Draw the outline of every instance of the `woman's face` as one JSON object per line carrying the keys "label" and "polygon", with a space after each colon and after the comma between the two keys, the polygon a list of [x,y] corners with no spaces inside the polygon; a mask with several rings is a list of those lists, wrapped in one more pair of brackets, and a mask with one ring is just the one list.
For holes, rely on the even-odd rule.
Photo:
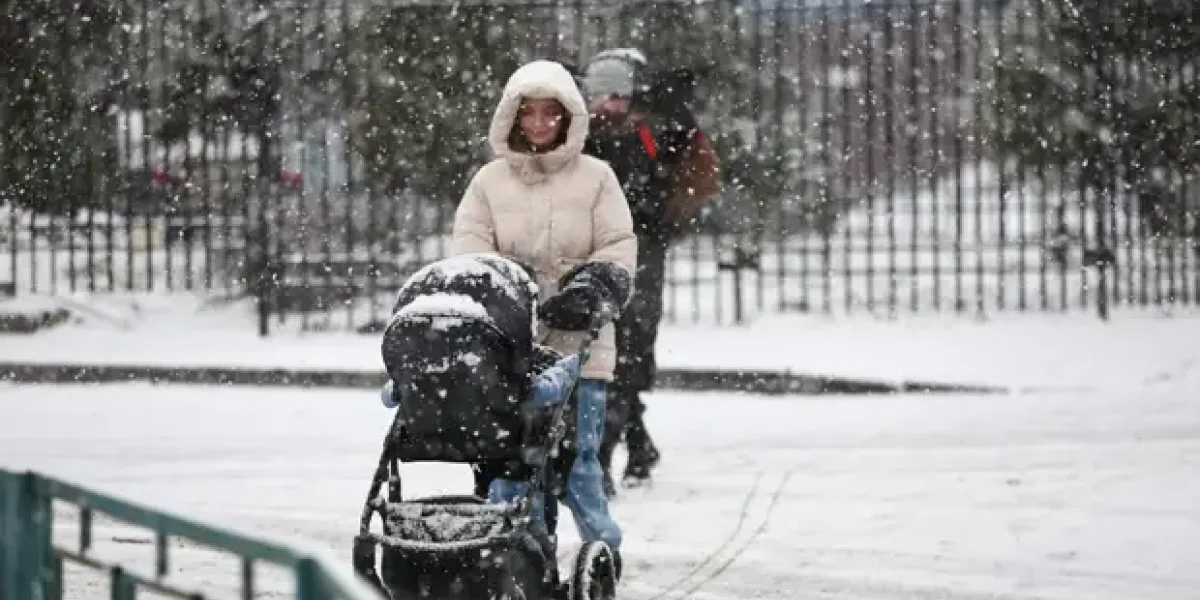
{"label": "woman's face", "polygon": [[520,114],[520,127],[527,141],[537,149],[546,149],[558,139],[562,127],[565,120],[565,111],[561,104],[555,99],[547,98],[543,99],[525,99],[522,104]]}

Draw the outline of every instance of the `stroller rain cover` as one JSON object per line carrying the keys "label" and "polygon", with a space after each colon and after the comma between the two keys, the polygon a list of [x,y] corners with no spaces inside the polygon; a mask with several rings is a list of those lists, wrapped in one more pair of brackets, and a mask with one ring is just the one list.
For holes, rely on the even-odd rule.
{"label": "stroller rain cover", "polygon": [[469,461],[510,456],[518,450],[515,432],[521,430],[521,405],[529,390],[533,365],[538,287],[525,268],[516,262],[497,255],[476,253],[434,261],[411,276],[402,287],[383,335],[382,358],[396,393],[405,437],[400,460]]}

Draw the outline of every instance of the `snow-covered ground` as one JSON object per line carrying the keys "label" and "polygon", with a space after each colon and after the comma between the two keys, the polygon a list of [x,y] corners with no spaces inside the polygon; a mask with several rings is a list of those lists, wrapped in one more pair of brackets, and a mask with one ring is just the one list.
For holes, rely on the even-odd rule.
{"label": "snow-covered ground", "polygon": [[[888,381],[919,381],[1000,386],[1109,389],[1165,382],[1200,369],[1200,311],[1118,309],[1107,324],[1090,313],[1048,314],[1000,314],[984,319],[950,315],[879,319],[866,315],[831,317],[792,315],[764,315],[744,326],[664,324],[658,343],[658,365],[670,369],[766,370]],[[134,301],[79,300],[65,304],[84,321],[34,335],[0,335],[0,362],[195,367],[225,367],[373,371],[381,369],[379,336],[335,332],[300,332],[286,326],[267,338],[257,336],[252,305],[204,306],[196,299],[164,294],[134,296]]]}
{"label": "snow-covered ground", "polygon": [[[1200,376],[1194,373],[1159,386],[1135,390],[996,396],[770,398],[719,394],[654,394],[647,417],[665,456],[653,488],[625,494],[612,508],[626,533],[627,576],[623,600],[869,598],[1180,600],[1200,597]],[[315,391],[118,385],[97,387],[0,386],[0,466],[33,468],[133,499],[257,534],[317,544],[348,564],[351,538],[388,418],[373,392]],[[238,568],[233,560],[191,547],[174,551],[172,576],[233,594]],[[466,469],[447,464],[410,467],[407,488],[412,494],[470,489]],[[96,536],[99,555],[153,564],[147,535],[112,525]],[[105,576],[70,569],[70,600],[107,597]],[[259,573],[264,597],[291,589],[283,574]],[[56,537],[64,545],[76,539],[72,515],[62,510]],[[565,547],[578,543],[569,517],[561,524]]]}

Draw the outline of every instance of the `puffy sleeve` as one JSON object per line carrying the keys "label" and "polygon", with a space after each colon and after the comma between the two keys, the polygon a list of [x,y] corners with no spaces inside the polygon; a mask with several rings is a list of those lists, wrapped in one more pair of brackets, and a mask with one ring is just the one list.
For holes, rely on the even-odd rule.
{"label": "puffy sleeve", "polygon": [[633,229],[633,224],[629,206],[616,175],[606,163],[604,167],[605,174],[598,198],[593,210],[593,232],[594,248],[589,260],[595,262],[608,262],[624,268],[631,277],[636,273],[637,241]]}
{"label": "puffy sleeve", "polygon": [[473,177],[456,210],[451,234],[450,255],[493,252],[498,250],[491,210],[482,192],[480,181],[482,171]]}

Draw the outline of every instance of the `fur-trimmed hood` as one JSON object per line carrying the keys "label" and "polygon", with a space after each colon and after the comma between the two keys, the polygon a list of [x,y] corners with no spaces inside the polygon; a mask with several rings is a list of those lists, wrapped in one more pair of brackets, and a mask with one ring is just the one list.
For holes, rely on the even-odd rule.
{"label": "fur-trimmed hood", "polygon": [[[546,60],[537,60],[522,66],[509,78],[492,118],[488,136],[491,148],[496,157],[505,159],[524,181],[532,183],[543,180],[546,174],[560,170],[578,159],[582,152],[589,127],[589,119],[587,105],[570,72],[559,63]],[[524,98],[552,98],[561,103],[570,116],[565,143],[543,154],[522,153],[509,146],[509,138]]]}

